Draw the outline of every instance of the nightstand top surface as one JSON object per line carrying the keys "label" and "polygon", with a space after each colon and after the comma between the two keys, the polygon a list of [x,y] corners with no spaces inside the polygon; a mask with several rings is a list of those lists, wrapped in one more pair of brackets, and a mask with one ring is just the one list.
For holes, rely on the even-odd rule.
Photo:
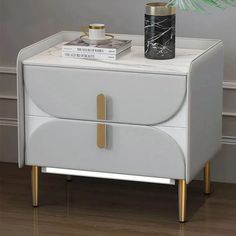
{"label": "nightstand top surface", "polygon": [[61,52],[62,45],[67,42],[63,42],[52,47],[23,61],[24,65],[40,66],[59,67],[71,68],[86,69],[110,70],[119,71],[123,71],[145,73],[171,74],[182,75],[187,75],[192,61],[196,58],[200,56],[206,50],[198,49],[180,48],[176,48],[176,56],[174,59],[166,60],[156,60],[146,59],[144,56],[144,46],[132,46],[131,50],[124,54],[119,58],[115,61],[102,61],[94,60],[80,59],[66,58],[62,57]]}

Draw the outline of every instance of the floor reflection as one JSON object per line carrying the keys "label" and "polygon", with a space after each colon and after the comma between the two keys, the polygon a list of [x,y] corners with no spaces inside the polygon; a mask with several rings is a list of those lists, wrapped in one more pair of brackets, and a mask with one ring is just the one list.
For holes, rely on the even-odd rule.
{"label": "floor reflection", "polygon": [[208,197],[204,197],[202,182],[194,182],[189,186],[188,193],[188,222],[184,224],[178,223],[178,207],[177,188],[170,186],[154,184],[150,184],[74,177],[71,182],[66,181],[66,176],[62,176],[46,174],[40,174],[39,196],[40,204],[38,208],[32,208],[31,203],[30,172],[30,168],[19,169],[14,165],[0,164],[0,236],[73,236],[77,235],[96,236],[143,236],[165,235],[194,236],[205,235],[209,236],[236,235],[236,185],[224,184],[215,184],[215,191]]}
{"label": "floor reflection", "polygon": [[33,209],[33,235],[35,236],[39,236],[39,221],[38,212],[38,208],[36,207],[34,208]]}
{"label": "floor reflection", "polygon": [[179,224],[179,236],[185,236],[185,229],[186,231],[185,227],[186,228],[185,224],[187,223],[183,223]]}

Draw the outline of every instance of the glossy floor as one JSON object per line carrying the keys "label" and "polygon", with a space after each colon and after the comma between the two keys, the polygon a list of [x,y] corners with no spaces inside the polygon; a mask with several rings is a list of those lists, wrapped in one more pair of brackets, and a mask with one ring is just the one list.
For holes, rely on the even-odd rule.
{"label": "glossy floor", "polygon": [[206,197],[202,194],[203,190],[203,184],[199,180],[189,185],[188,214],[189,222],[185,224],[179,224],[177,221],[177,188],[173,186],[106,180],[74,177],[72,182],[66,182],[64,176],[48,174],[41,174],[40,179],[40,208],[33,209],[31,205],[30,172],[29,168],[18,169],[16,165],[8,164],[0,164],[0,235],[9,236],[48,236],[59,236],[82,235],[105,236],[156,235],[166,236],[170,235],[193,236],[224,235],[222,236],[236,235],[236,185],[226,184],[214,184],[214,192],[210,197]]}

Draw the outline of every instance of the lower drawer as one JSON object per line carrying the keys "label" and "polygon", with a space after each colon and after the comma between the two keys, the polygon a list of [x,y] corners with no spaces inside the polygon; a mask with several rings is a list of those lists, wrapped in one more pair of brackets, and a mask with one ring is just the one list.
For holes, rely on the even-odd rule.
{"label": "lower drawer", "polygon": [[175,179],[181,179],[185,177],[185,163],[182,150],[175,140],[164,132],[155,127],[134,125],[112,124],[107,124],[107,148],[99,148],[97,145],[97,122],[77,121],[37,117],[26,117],[26,159],[25,161],[27,165],[33,165],[62,168],[92,171],[135,175],[139,175]]}

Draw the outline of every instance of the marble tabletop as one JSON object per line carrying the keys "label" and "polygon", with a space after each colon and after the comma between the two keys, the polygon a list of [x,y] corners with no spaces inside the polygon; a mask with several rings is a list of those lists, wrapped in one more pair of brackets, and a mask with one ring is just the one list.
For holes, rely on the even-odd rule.
{"label": "marble tabletop", "polygon": [[166,60],[156,60],[146,59],[144,56],[144,46],[132,46],[131,50],[121,56],[118,60],[114,61],[100,61],[96,60],[80,59],[66,58],[62,57],[61,52],[62,45],[67,42],[63,42],[38,54],[23,61],[24,65],[42,66],[63,67],[71,68],[90,69],[108,70],[123,71],[136,72],[149,73],[168,74],[183,75],[187,75],[189,70],[190,65],[193,60],[202,54],[206,50],[192,49],[176,48],[176,56],[174,59]]}

